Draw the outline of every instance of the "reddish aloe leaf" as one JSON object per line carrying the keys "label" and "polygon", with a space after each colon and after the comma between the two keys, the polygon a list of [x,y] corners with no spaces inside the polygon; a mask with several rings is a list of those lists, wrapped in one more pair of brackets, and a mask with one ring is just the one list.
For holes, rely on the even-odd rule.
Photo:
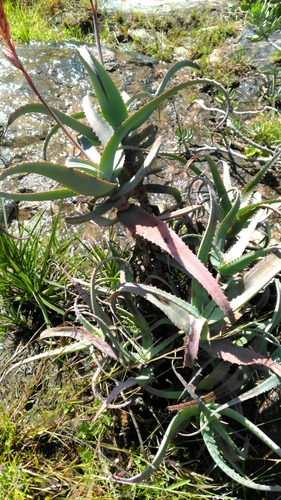
{"label": "reddish aloe leaf", "polygon": [[117,216],[120,222],[134,234],[140,236],[157,245],[167,252],[176,260],[195,278],[201,283],[213,299],[233,324],[236,320],[228,300],[217,282],[208,270],[196,256],[186,245],[179,236],[162,221],[149,214],[139,207],[131,204],[127,210],[119,211]]}
{"label": "reddish aloe leaf", "polygon": [[273,360],[251,350],[234,344],[230,341],[226,339],[216,340],[211,343],[207,342],[200,343],[200,346],[212,354],[217,356],[225,361],[240,365],[262,365],[281,377],[281,365]]}
{"label": "reddish aloe leaf", "polygon": [[190,316],[189,332],[184,341],[184,348],[185,346],[184,355],[183,366],[193,368],[198,352],[200,339],[202,330],[206,321],[205,318],[200,319]]}
{"label": "reddish aloe leaf", "polygon": [[95,347],[99,350],[106,356],[108,356],[115,360],[119,360],[118,359],[115,353],[108,343],[99,338],[92,333],[87,331],[84,327],[80,326],[68,326],[64,327],[49,328],[43,331],[39,338],[56,337],[68,337],[80,341],[85,339],[89,341]]}
{"label": "reddish aloe leaf", "polygon": [[62,268],[63,271],[71,282],[74,287],[79,295],[87,306],[91,309],[91,301],[89,292],[83,289],[79,283],[73,278],[72,278],[66,270],[65,268]]}

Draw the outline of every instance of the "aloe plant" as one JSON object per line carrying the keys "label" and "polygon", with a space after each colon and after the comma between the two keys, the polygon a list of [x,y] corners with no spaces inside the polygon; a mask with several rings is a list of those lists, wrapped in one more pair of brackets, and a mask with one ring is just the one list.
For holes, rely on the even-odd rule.
{"label": "aloe plant", "polygon": [[[9,35],[9,26],[0,0],[0,31],[6,46],[5,55],[20,70],[42,103],[23,106],[10,115],[9,124],[26,113],[36,112],[51,115],[56,122],[45,142],[45,161],[20,164],[3,171],[0,180],[16,174],[35,172],[59,182],[64,187],[53,191],[31,194],[0,192],[0,196],[17,200],[46,200],[61,199],[80,194],[91,197],[92,210],[76,217],[67,217],[67,223],[78,224],[91,220],[106,227],[121,222],[135,236],[139,236],[155,244],[165,252],[158,255],[159,260],[169,258],[168,265],[177,268],[189,281],[189,300],[155,286],[135,282],[128,263],[118,257],[114,257],[120,268],[120,284],[110,291],[97,285],[97,275],[103,263],[97,265],[93,273],[86,302],[89,308],[82,313],[77,300],[74,306],[80,326],[46,330],[42,336],[67,336],[80,340],[67,348],[67,353],[93,345],[103,353],[102,363],[92,352],[96,366],[93,385],[95,395],[103,401],[95,419],[121,394],[139,386],[144,392],[170,400],[169,410],[179,412],[170,422],[154,460],[141,474],[128,478],[115,477],[116,481],[132,483],[145,480],[162,461],[168,446],[183,424],[194,418],[206,444],[217,465],[233,479],[242,485],[267,491],[281,491],[280,486],[261,485],[249,480],[234,463],[230,451],[232,447],[238,458],[245,458],[218,417],[226,415],[256,435],[280,456],[280,449],[238,411],[229,408],[238,402],[235,397],[222,406],[218,400],[236,389],[242,402],[280,385],[281,367],[278,361],[280,346],[271,333],[280,321],[280,285],[276,282],[276,305],[271,316],[261,321],[250,321],[245,311],[253,297],[262,292],[281,270],[279,246],[265,244],[256,238],[261,222],[267,219],[271,210],[278,211],[280,200],[262,201],[254,192],[260,179],[278,157],[279,153],[240,191],[231,186],[229,171],[225,164],[223,176],[211,157],[205,156],[210,171],[209,176],[194,165],[195,157],[187,165],[204,187],[201,205],[208,215],[205,232],[199,236],[197,256],[168,222],[176,220],[175,229],[181,227],[182,210],[156,216],[147,211],[146,197],[151,188],[143,180],[154,172],[154,162],[160,155],[187,164],[181,156],[160,151],[162,139],[156,137],[156,129],[147,121],[163,102],[184,88],[205,83],[218,87],[225,97],[229,111],[231,106],[227,92],[215,81],[197,78],[167,89],[174,74],[184,66],[198,68],[192,61],[182,61],[171,68],[153,96],[144,96],[149,101],[136,111],[131,113],[130,106],[133,100],[121,94],[101,64],[86,47],[77,49],[77,55],[87,72],[94,88],[83,99],[83,111],[70,117],[49,107],[36,88],[19,59]],[[193,389],[194,377],[187,383],[171,362],[171,368],[183,386],[177,391],[173,386],[159,389],[155,384],[155,361],[164,357],[167,349],[173,350],[173,343],[184,344],[183,366],[193,369],[203,350],[211,368],[208,376],[200,381],[200,365],[195,390],[208,392],[201,399]],[[69,159],[65,165],[51,163],[46,160],[51,139],[60,126],[64,130],[82,155]],[[134,296],[139,296],[161,311],[162,316],[151,323],[137,306]],[[244,387],[254,376],[253,366],[266,372],[266,383],[245,392]],[[100,377],[106,374],[117,384],[103,399],[100,393]],[[174,328],[171,334],[155,343],[153,330],[164,325]],[[178,203],[182,194],[172,186],[156,186],[155,191],[171,194]],[[230,377],[224,363],[244,368],[243,374],[238,370]],[[66,353],[65,347],[35,356],[37,358]],[[120,366],[120,380],[112,376],[112,361]],[[274,354],[269,358],[267,354],[267,342],[274,342]],[[250,338],[258,351],[243,346]],[[79,296],[85,295],[74,280]],[[116,212],[114,218],[107,215],[113,208]],[[100,112],[96,111],[94,100],[98,103]],[[75,138],[67,129],[79,134]],[[124,369],[130,373],[124,380]],[[226,380],[220,383],[221,373]],[[102,153],[96,150],[101,145]],[[85,117],[88,123],[81,122]]]}
{"label": "aloe plant", "polygon": [[[0,177],[0,181],[15,174],[35,172],[59,182],[65,188],[47,192],[32,194],[23,194],[0,192],[0,196],[17,200],[50,200],[67,198],[76,194],[91,196],[93,201],[93,210],[77,218],[68,218],[67,222],[80,223],[91,219],[101,225],[109,226],[119,221],[134,231],[130,224],[132,213],[135,220],[137,234],[149,240],[158,244],[167,251],[199,281],[233,323],[235,318],[228,301],[218,284],[208,270],[173,231],[164,223],[135,205],[130,205],[128,200],[133,197],[138,198],[141,204],[146,187],[142,180],[152,172],[152,165],[160,149],[161,139],[155,139],[155,130],[148,125],[145,130],[139,130],[162,103],[182,89],[204,83],[210,83],[220,88],[229,104],[227,93],[218,83],[203,79],[189,80],[166,90],[167,85],[176,71],[185,66],[198,67],[193,62],[185,61],[177,64],[169,71],[153,97],[138,110],[129,115],[128,102],[127,106],[111,78],[86,47],[78,48],[77,54],[88,73],[95,93],[88,93],[83,100],[83,112],[81,116],[88,118],[89,126],[84,126],[74,117],[69,118],[65,115],[49,107],[42,97],[19,59],[9,33],[8,23],[2,6],[2,25],[1,32],[3,40],[8,48],[4,49],[4,54],[23,74],[41,101],[43,108],[37,105],[37,111],[50,114],[82,153],[83,157],[68,160],[66,166],[45,161],[20,164],[3,171]],[[22,114],[34,111],[34,104],[19,109],[10,117],[9,124]],[[160,191],[173,194],[177,201],[182,197],[177,189],[163,186]],[[112,208],[117,209],[117,216],[113,219],[103,217]],[[93,94],[98,101],[102,114],[97,112],[92,103]],[[67,130],[65,126],[75,131],[79,130],[80,134],[76,139]],[[104,147],[101,157],[95,147],[98,143]],[[145,157],[143,148],[153,144],[149,154]]]}

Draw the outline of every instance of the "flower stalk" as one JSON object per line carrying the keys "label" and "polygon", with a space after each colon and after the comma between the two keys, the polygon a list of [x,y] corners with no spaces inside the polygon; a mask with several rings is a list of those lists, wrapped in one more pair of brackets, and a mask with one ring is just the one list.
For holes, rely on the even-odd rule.
{"label": "flower stalk", "polygon": [[5,43],[6,47],[2,50],[5,56],[13,66],[21,71],[27,82],[33,91],[37,96],[48,112],[78,150],[91,161],[91,157],[88,156],[86,151],[85,151],[74,137],[67,129],[61,121],[56,115],[48,104],[35,85],[32,79],[29,74],[26,70],[21,61],[18,55],[13,41],[10,36],[10,28],[9,23],[4,10],[3,0],[0,0],[0,35]]}
{"label": "flower stalk", "polygon": [[92,10],[93,20],[94,29],[96,41],[97,50],[98,54],[98,58],[101,65],[104,66],[103,58],[102,53],[100,39],[98,23],[97,10],[97,0],[90,0]]}

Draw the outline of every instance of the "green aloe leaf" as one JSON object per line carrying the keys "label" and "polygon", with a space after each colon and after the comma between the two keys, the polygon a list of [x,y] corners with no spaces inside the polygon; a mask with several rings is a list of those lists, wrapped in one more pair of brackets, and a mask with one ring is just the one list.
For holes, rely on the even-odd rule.
{"label": "green aloe leaf", "polygon": [[229,288],[227,294],[230,300],[231,305],[234,311],[240,309],[248,302],[274,278],[275,278],[277,274],[281,272],[281,252],[276,249],[260,261],[243,276],[239,280],[234,286]]}
{"label": "green aloe leaf", "polygon": [[197,309],[181,299],[169,293],[155,287],[148,285],[136,283],[127,283],[120,285],[117,291],[112,294],[111,299],[113,307],[118,296],[124,292],[136,294],[140,295],[155,305],[164,312],[169,319],[180,329],[183,330],[189,326],[190,322],[190,316],[192,316],[196,319],[201,320],[202,318]]}
{"label": "green aloe leaf", "polygon": [[225,187],[225,184],[222,179],[219,171],[217,165],[209,155],[204,155],[204,157],[208,163],[212,174],[213,180],[218,196],[220,200],[220,204],[223,210],[224,216],[225,216],[231,211],[232,205]]}
{"label": "green aloe leaf", "polygon": [[0,197],[6,199],[11,199],[15,201],[44,201],[61,200],[69,198],[77,195],[77,192],[73,191],[69,189],[63,189],[59,190],[48,191],[37,193],[14,193],[0,192]]}
{"label": "green aloe leaf", "polygon": [[236,218],[237,212],[240,206],[241,202],[241,197],[239,191],[235,188],[236,194],[236,199],[231,208],[225,216],[223,220],[220,225],[215,238],[214,243],[220,251],[224,251],[227,236],[228,230],[234,222]]}
{"label": "green aloe leaf", "polygon": [[272,166],[277,160],[280,156],[281,154],[281,150],[279,150],[277,154],[262,168],[258,171],[258,172],[246,185],[242,190],[241,194],[242,196],[242,201],[243,205],[245,205],[252,194],[257,185],[261,180],[263,176]]}
{"label": "green aloe leaf", "polygon": [[84,97],[83,102],[83,106],[87,119],[93,130],[104,146],[112,135],[114,131],[112,127],[109,122],[104,119],[102,115],[95,110],[93,106],[90,98],[93,93],[89,93]]}
{"label": "green aloe leaf", "polygon": [[[79,113],[69,116],[55,108],[51,107],[51,108],[55,115],[59,118],[62,123],[78,133],[86,136],[89,140],[93,141],[93,145],[99,145],[100,142],[97,136],[91,128],[87,125],[79,121],[77,118],[83,118],[85,117],[84,113]],[[8,126],[12,124],[15,120],[24,115],[30,113],[37,113],[46,115],[50,116],[48,111],[43,104],[31,103],[22,106],[18,108],[10,114],[8,122]],[[52,136],[55,131],[59,130],[59,126],[57,124],[53,129]],[[51,137],[48,136],[50,141]]]}
{"label": "green aloe leaf", "polygon": [[244,255],[238,258],[231,260],[233,261],[226,262],[218,268],[218,270],[222,276],[232,276],[243,271],[251,264],[258,259],[272,252],[274,248],[265,248],[267,249],[262,249],[251,252]]}
{"label": "green aloe leaf", "polygon": [[[22,173],[34,173],[42,175],[58,182],[77,193],[90,196],[101,197],[107,195],[115,189],[116,185],[113,183],[100,179],[98,179],[93,176],[81,171],[58,164],[50,163],[41,161],[43,162],[23,163],[9,168],[3,171],[0,176],[0,181],[12,175]],[[40,196],[38,192],[36,196]]]}
{"label": "green aloe leaf", "polygon": [[144,188],[147,193],[156,193],[167,194],[174,197],[175,200],[179,203],[181,203],[182,199],[182,197],[180,191],[176,188],[172,186],[157,184],[149,183],[144,185]]}
{"label": "green aloe leaf", "polygon": [[75,158],[71,158],[66,160],[66,166],[69,168],[75,168],[87,173],[94,177],[98,177],[100,174],[100,172],[97,165],[90,161],[85,159]]}
{"label": "green aloe leaf", "polygon": [[228,104],[229,104],[229,98],[227,93],[223,87],[215,81],[207,79],[196,79],[192,80],[189,80],[176,86],[162,94],[156,97],[134,113],[134,114],[127,118],[115,131],[115,132],[108,142],[105,148],[101,159],[100,168],[106,178],[111,178],[114,168],[114,158],[119,145],[127,134],[131,131],[136,129],[145,123],[145,122],[160,104],[181,90],[191,86],[204,84],[208,83],[220,89],[225,96]]}
{"label": "green aloe leaf", "polygon": [[155,95],[159,95],[164,92],[166,87],[170,80],[177,71],[184,67],[189,67],[193,69],[199,70],[201,69],[199,65],[198,64],[188,60],[184,60],[175,64],[167,73],[158,88]]}
{"label": "green aloe leaf", "polygon": [[143,163],[134,176],[132,176],[130,180],[121,186],[116,195],[112,196],[112,200],[116,199],[120,199],[121,196],[129,195],[131,191],[137,187],[145,176],[147,175],[151,167],[151,166],[157,155],[161,145],[161,137],[158,137],[154,143],[149,153],[146,157]]}
{"label": "green aloe leaf", "polygon": [[209,422],[203,413],[201,413],[200,420],[202,429],[202,433],[205,444],[212,458],[219,468],[226,474],[234,481],[246,487],[247,488],[251,488],[258,491],[281,491],[281,486],[271,486],[262,484],[258,484],[254,482],[241,471],[240,473],[231,468],[225,460],[221,452],[221,449],[218,445],[215,437],[215,433],[212,427],[212,422]]}
{"label": "green aloe leaf", "polygon": [[[88,126],[83,123],[82,122],[83,128],[78,126],[77,124],[77,127],[72,127],[73,130],[77,131],[80,137],[87,137],[91,144],[91,145],[95,146],[99,146],[100,142],[93,132],[93,130]],[[52,128],[48,134],[44,142],[43,155],[43,159],[46,160],[47,158],[47,150],[51,139],[54,135],[56,133],[60,130],[60,126],[57,124],[52,127]],[[78,122],[80,125],[79,119],[81,119],[85,118],[85,113],[83,112],[79,112],[72,115],[71,114],[71,118],[75,118]],[[79,132],[82,129],[84,133]]]}
{"label": "green aloe leaf", "polygon": [[[210,250],[212,246],[217,224],[218,219],[218,215],[219,209],[217,201],[217,197],[214,191],[209,183],[207,183],[208,188],[210,197],[210,212],[206,229],[200,244],[199,249],[197,255],[198,259],[206,266],[210,255]],[[210,302],[209,300],[208,293],[203,284],[196,280],[193,280],[192,285],[192,291],[191,296],[192,304],[198,308],[203,315],[206,305]]]}
{"label": "green aloe leaf", "polygon": [[85,46],[83,47],[77,48],[77,52],[78,56],[88,73],[94,88],[103,116],[108,123],[115,129],[128,117],[128,111],[120,93],[112,80],[106,71]]}
{"label": "green aloe leaf", "polygon": [[[270,209],[274,211],[276,207],[278,209],[280,205],[280,200],[276,199],[274,200],[270,200],[262,201],[252,204],[245,206],[240,207],[236,215],[236,219],[234,223],[227,232],[227,238],[232,238],[239,234],[242,229],[246,226],[248,222],[260,208],[266,210]],[[273,206],[277,204],[277,207]]]}
{"label": "green aloe leaf", "polygon": [[[93,210],[80,215],[75,216],[67,217],[65,219],[67,223],[76,224],[80,224],[85,223],[91,220],[93,220],[98,216],[104,215],[105,213],[109,211],[116,206],[117,201],[112,201],[111,199],[107,199],[102,202],[102,203],[95,205],[94,209]],[[116,221],[117,223],[117,218]]]}
{"label": "green aloe leaf", "polygon": [[152,462],[145,470],[138,474],[127,479],[123,477],[121,480],[119,476],[114,476],[114,480],[117,482],[122,482],[122,484],[136,484],[145,480],[151,475],[155,473],[155,471],[161,464],[165,458],[165,454],[167,450],[169,445],[173,439],[177,434],[182,427],[186,423],[195,415],[199,415],[200,411],[197,407],[193,407],[181,411],[177,413],[171,421],[164,435],[157,452]]}

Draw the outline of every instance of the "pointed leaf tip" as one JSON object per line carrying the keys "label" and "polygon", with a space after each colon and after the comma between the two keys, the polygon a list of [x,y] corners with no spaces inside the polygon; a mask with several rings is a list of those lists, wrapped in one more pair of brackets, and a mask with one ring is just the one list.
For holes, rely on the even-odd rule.
{"label": "pointed leaf tip", "polygon": [[139,207],[131,204],[128,210],[119,212],[117,216],[120,222],[134,234],[141,236],[159,246],[166,251],[178,262],[195,278],[202,284],[209,294],[229,319],[231,323],[235,323],[236,319],[229,302],[216,280],[208,270],[197,257],[174,231],[169,228],[164,222],[149,214]]}

